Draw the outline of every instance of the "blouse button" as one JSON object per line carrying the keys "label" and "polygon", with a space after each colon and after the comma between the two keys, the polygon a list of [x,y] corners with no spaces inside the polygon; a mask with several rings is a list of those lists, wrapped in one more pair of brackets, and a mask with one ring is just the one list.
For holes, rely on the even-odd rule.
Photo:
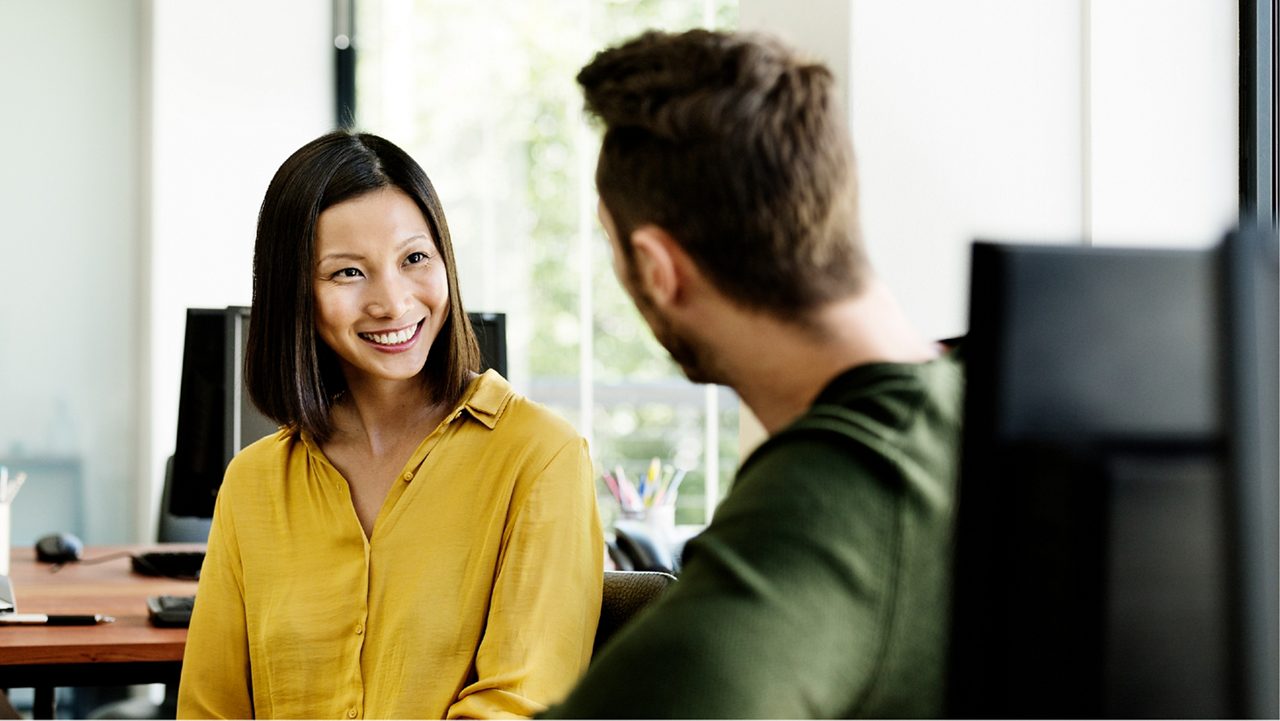
{"label": "blouse button", "polygon": [[410,481],[412,480],[414,476],[413,472],[405,472],[403,475],[403,479],[406,481]]}
{"label": "blouse button", "polygon": [[363,633],[364,629],[363,625],[359,624],[355,627],[355,632],[358,636],[359,635]]}
{"label": "blouse button", "polygon": [[357,714],[357,710],[353,708],[347,710],[347,717],[351,719],[356,718]]}

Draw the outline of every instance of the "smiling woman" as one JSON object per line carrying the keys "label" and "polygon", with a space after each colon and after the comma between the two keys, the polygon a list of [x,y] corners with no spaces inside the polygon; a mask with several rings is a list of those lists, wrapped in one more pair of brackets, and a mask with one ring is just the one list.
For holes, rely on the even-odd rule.
{"label": "smiling woman", "polygon": [[434,189],[421,167],[396,146],[377,136],[339,131],[314,140],[286,160],[270,184],[261,210],[254,260],[254,305],[246,352],[245,384],[258,407],[283,429],[249,446],[230,463],[218,498],[187,645],[178,709],[180,717],[420,718],[530,716],[564,694],[589,660],[600,604],[604,547],[585,442],[564,420],[516,394],[496,371],[478,375],[479,355],[458,287],[448,226]]}

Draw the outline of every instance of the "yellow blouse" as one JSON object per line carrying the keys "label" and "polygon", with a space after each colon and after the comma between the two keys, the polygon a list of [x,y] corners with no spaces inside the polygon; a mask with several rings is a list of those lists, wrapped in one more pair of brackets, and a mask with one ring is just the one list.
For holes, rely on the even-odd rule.
{"label": "yellow blouse", "polygon": [[419,445],[389,493],[367,541],[354,509],[346,482],[306,433],[279,432],[247,447],[231,462],[219,494],[185,652],[178,704],[178,717],[409,718],[528,717],[563,697],[587,665],[600,609],[604,549],[586,444],[566,422],[517,394],[492,370],[472,382],[459,406]]}

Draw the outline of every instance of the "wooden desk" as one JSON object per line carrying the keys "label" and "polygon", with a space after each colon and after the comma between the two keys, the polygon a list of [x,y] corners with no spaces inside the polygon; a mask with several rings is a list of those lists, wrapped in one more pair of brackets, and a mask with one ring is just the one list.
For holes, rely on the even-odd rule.
{"label": "wooden desk", "polygon": [[[10,573],[19,613],[104,614],[116,617],[114,623],[80,627],[0,626],[0,686],[36,688],[36,718],[51,718],[55,701],[53,691],[58,686],[117,685],[178,682],[187,629],[157,628],[148,622],[146,598],[153,595],[194,595],[196,582],[142,576],[131,571],[130,559],[123,557],[94,565],[68,564],[54,574],[50,565],[37,562],[32,548],[13,549]],[[151,549],[202,550],[202,546],[189,544],[86,547],[83,557],[88,560],[123,551],[133,552]]]}

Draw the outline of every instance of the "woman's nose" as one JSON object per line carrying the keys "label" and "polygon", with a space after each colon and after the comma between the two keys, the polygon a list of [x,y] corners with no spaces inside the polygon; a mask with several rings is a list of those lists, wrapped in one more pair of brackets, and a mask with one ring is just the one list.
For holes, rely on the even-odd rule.
{"label": "woman's nose", "polygon": [[397,273],[384,276],[375,283],[365,311],[374,317],[393,319],[403,316],[411,306],[412,296],[409,286]]}

